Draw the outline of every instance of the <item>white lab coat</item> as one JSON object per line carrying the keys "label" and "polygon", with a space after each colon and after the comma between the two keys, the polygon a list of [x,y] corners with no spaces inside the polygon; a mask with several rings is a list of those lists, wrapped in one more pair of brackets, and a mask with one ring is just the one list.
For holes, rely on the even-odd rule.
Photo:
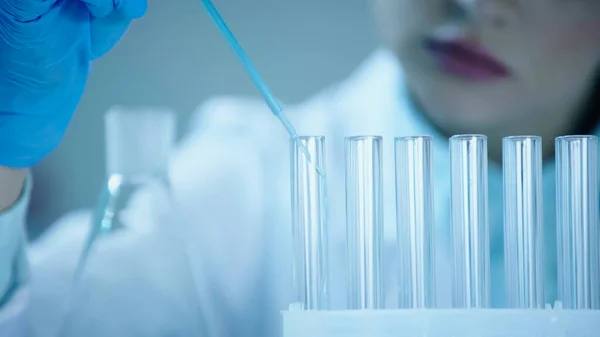
{"label": "white lab coat", "polygon": [[[178,204],[178,222],[185,231],[195,276],[199,305],[203,311],[205,330],[213,336],[279,336],[279,311],[285,309],[292,299],[288,136],[261,100],[222,96],[202,105],[191,124],[190,132],[179,147],[171,165],[171,177]],[[329,205],[331,288],[334,308],[345,304],[344,233],[344,137],[355,135],[380,135],[384,137],[384,194],[386,303],[392,307],[396,301],[395,218],[393,155],[393,137],[409,135],[434,135],[434,177],[439,301],[442,306],[450,305],[449,250],[450,180],[448,145],[415,111],[407,97],[400,68],[393,54],[380,49],[363,63],[347,80],[323,91],[300,105],[287,107],[286,112],[300,135],[324,135],[326,140]],[[83,322],[79,336],[93,337],[148,336],[191,336],[198,318],[190,313],[189,303],[177,291],[178,277],[161,268],[152,268],[154,258],[149,250],[135,251],[136,243],[145,239],[143,235],[133,236],[120,243],[123,248],[94,266],[94,289],[103,294],[99,298],[120,299],[124,305],[106,308],[101,301],[76,317]],[[65,216],[38,244],[31,248],[30,259],[32,272],[30,312],[35,335],[46,337],[59,319],[69,279],[86,232],[89,216],[85,211]],[[490,163],[489,182],[493,301],[499,306],[503,295],[502,198],[501,169]],[[554,168],[550,164],[544,172],[546,236],[548,244],[554,244]],[[146,254],[147,268],[139,268],[143,274],[132,284],[115,276],[115,267],[126,263],[128,254]],[[555,297],[555,279],[548,276],[549,298]],[[548,262],[549,267],[555,265],[552,255]],[[552,276],[556,269],[548,268],[548,274]]]}

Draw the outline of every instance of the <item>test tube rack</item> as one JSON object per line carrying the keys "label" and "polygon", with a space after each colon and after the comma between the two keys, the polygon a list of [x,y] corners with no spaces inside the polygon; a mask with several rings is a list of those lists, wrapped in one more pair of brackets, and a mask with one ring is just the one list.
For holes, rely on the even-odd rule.
{"label": "test tube rack", "polygon": [[283,311],[283,337],[448,337],[597,337],[600,317],[600,311],[574,310],[565,310],[555,306],[554,308],[542,309],[425,309],[380,310],[314,311]]}
{"label": "test tube rack", "polygon": [[[489,297],[489,232],[487,221],[487,137],[480,135],[457,135],[450,139],[452,182],[452,231],[454,245],[464,245],[465,249],[454,247],[453,294],[453,309],[436,308],[428,295],[434,276],[427,256],[433,229],[429,223],[432,211],[431,137],[400,137],[395,140],[398,242],[403,244],[401,233],[412,235],[412,246],[399,252],[414,257],[401,266],[412,273],[409,283],[400,285],[399,291],[418,293],[400,304],[398,309],[384,309],[381,291],[379,246],[383,230],[381,215],[381,136],[346,137],[346,226],[348,243],[349,293],[347,310],[328,310],[324,305],[324,291],[327,287],[325,259],[327,244],[324,228],[326,224],[325,199],[323,137],[300,137],[315,161],[305,158],[292,140],[292,201],[295,260],[295,276],[298,302],[282,313],[284,337],[594,337],[600,336],[599,284],[600,254],[597,243],[586,244],[588,238],[600,239],[598,229],[598,139],[594,136],[564,136],[556,139],[557,225],[558,268],[566,277],[559,277],[559,298],[567,303],[543,304],[543,256],[540,252],[543,230],[540,215],[541,183],[541,138],[533,136],[517,136],[504,138],[505,250],[508,245],[518,253],[505,254],[508,290],[512,295],[508,309],[492,309]],[[506,205],[507,197],[517,201]]]}

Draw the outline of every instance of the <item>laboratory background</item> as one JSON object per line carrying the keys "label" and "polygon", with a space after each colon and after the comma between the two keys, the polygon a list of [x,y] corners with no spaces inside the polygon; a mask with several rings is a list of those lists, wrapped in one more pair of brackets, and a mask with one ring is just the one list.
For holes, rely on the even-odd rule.
{"label": "laboratory background", "polygon": [[0,56],[2,114],[16,119],[15,126],[4,124],[1,144],[15,145],[0,167],[0,221],[0,337],[193,337],[463,337],[599,337],[600,307],[599,95],[600,1],[593,0],[109,0],[0,0],[0,49],[10,51]]}
{"label": "laboratory background", "polygon": [[[105,57],[94,63],[88,85],[77,112],[60,146],[34,169],[34,189],[29,211],[28,226],[30,237],[33,241],[52,223],[69,211],[92,207],[97,199],[104,175],[104,113],[112,105],[155,105],[172,107],[178,112],[178,136],[185,132],[186,124],[196,108],[204,101],[216,95],[246,95],[258,97],[258,93],[240,64],[223,39],[198,0],[150,0],[147,15],[135,21],[119,45]],[[286,103],[296,103],[345,78],[373,51],[377,44],[374,24],[367,0],[219,0],[216,5],[277,97]]]}

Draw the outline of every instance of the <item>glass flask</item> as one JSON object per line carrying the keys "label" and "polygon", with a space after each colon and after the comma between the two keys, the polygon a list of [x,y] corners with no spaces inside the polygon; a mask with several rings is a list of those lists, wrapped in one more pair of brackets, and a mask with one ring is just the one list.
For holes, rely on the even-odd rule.
{"label": "glass flask", "polygon": [[177,219],[176,203],[172,197],[168,173],[168,166],[175,135],[175,116],[170,110],[154,108],[141,108],[129,109],[118,107],[110,110],[105,116],[106,138],[106,162],[107,178],[91,221],[90,230],[73,277],[66,313],[56,336],[64,337],[92,335],[101,336],[208,336],[187,252],[187,245]]}

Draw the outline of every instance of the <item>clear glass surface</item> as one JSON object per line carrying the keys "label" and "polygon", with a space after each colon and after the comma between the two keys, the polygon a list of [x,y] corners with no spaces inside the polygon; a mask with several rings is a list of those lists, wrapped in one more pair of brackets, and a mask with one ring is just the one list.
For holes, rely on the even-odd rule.
{"label": "clear glass surface", "polygon": [[398,304],[400,308],[435,308],[435,258],[433,199],[433,166],[431,145],[432,139],[428,136],[417,136],[415,137],[400,137],[395,139],[395,165],[397,236],[399,252],[399,294]]}
{"label": "clear glass surface", "polygon": [[490,273],[489,228],[488,209],[488,172],[487,137],[483,135],[455,135],[450,140],[451,174],[451,217],[452,237],[451,241],[453,257],[452,273],[453,295],[453,307],[458,308],[486,308],[491,306]]}
{"label": "clear glass surface", "polygon": [[347,137],[345,141],[346,163],[346,221],[347,243],[348,283],[348,309],[380,309],[384,307],[382,257],[383,240],[382,169],[382,138],[378,136]]}
{"label": "clear glass surface", "polygon": [[598,218],[599,214],[598,185],[598,138],[590,135],[558,137],[555,142],[556,150],[556,164],[557,232],[558,296],[564,307],[570,309],[600,309],[600,280],[599,276],[600,262],[599,246],[600,242]]}
{"label": "clear glass surface", "polygon": [[504,193],[504,245],[506,293],[508,308],[545,308],[545,299],[544,246],[542,176],[542,138],[535,136],[512,136],[503,139],[503,171]]}
{"label": "clear glass surface", "polygon": [[[301,304],[305,310],[323,310],[329,308],[327,256],[328,247],[327,236],[327,216],[325,169],[325,137],[299,137],[299,140],[290,140],[291,167],[292,232],[293,236],[294,268],[294,281],[296,292],[296,302]],[[304,146],[310,155],[310,162],[300,146]],[[318,171],[315,166],[319,167]]]}

